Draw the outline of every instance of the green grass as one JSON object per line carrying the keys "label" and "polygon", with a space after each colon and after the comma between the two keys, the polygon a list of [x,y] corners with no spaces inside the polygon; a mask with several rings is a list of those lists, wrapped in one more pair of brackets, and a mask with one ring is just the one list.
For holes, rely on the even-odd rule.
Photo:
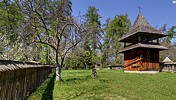
{"label": "green grass", "polygon": [[57,82],[52,79],[52,76],[50,79],[52,80],[46,80],[44,84],[43,83],[36,92],[32,95],[30,99],[33,100],[125,100],[123,99],[132,100],[176,100],[176,74],[174,73],[170,73],[148,74],[136,74],[124,73],[123,71],[111,70],[98,70],[97,73],[98,77],[96,78],[92,78],[91,75],[91,71],[89,70],[66,70],[62,72],[62,79],[64,79],[60,82]]}

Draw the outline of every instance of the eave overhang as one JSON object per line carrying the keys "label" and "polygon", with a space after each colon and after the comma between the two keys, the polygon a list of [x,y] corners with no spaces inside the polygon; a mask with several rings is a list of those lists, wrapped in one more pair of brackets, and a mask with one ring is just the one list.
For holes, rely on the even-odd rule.
{"label": "eave overhang", "polygon": [[167,50],[169,49],[161,45],[157,44],[150,44],[136,43],[138,44],[131,45],[124,48],[117,53],[123,53],[127,51],[139,48],[143,48],[154,49],[161,51],[163,50]]}

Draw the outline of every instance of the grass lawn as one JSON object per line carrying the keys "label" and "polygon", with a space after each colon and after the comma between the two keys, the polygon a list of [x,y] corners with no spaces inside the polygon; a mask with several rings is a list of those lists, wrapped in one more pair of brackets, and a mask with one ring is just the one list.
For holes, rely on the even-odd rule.
{"label": "grass lawn", "polygon": [[124,73],[123,71],[111,70],[104,69],[102,70],[98,70],[97,73],[98,77],[96,78],[92,78],[91,75],[91,71],[89,70],[66,70],[62,71],[62,79],[64,79],[60,82],[56,82],[54,74],[50,75],[50,78],[45,81],[38,89],[36,92],[34,92],[30,98],[30,100],[126,100],[124,99],[131,100],[176,100],[176,73],[164,73],[164,72],[157,74],[136,74]]}

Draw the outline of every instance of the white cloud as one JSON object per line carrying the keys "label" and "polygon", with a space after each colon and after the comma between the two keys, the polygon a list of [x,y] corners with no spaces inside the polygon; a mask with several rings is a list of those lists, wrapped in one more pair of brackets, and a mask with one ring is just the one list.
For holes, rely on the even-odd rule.
{"label": "white cloud", "polygon": [[176,0],[173,0],[172,3],[175,4],[176,4]]}

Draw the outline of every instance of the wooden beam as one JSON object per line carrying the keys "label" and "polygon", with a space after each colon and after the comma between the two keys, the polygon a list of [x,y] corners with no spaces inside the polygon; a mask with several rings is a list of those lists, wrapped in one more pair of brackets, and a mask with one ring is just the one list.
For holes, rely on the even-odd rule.
{"label": "wooden beam", "polygon": [[159,44],[159,39],[157,39],[157,44]]}
{"label": "wooden beam", "polygon": [[141,42],[141,35],[138,35],[138,42]]}
{"label": "wooden beam", "polygon": [[124,42],[124,47],[126,47],[126,42]]}

